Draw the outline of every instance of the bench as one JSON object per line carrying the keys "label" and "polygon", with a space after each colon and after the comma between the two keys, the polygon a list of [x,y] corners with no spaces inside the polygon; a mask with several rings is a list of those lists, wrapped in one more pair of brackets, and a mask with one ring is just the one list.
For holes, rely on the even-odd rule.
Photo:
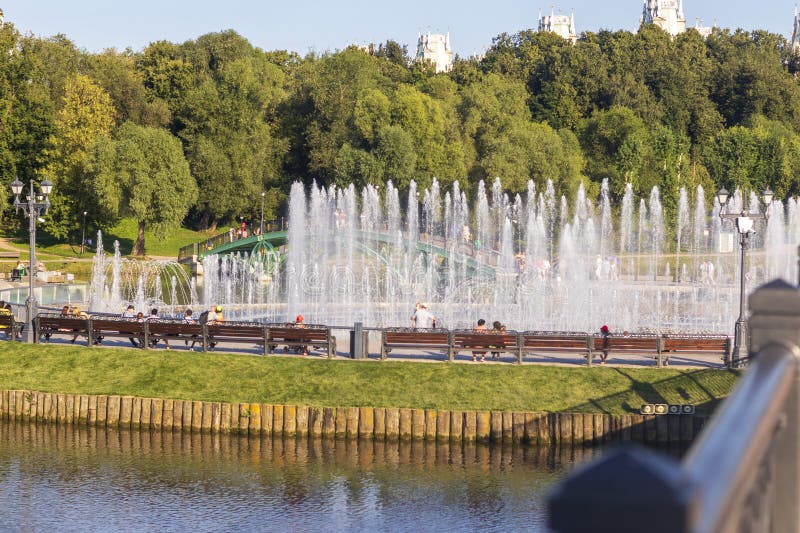
{"label": "bench", "polygon": [[382,331],[381,346],[381,359],[385,360],[392,349],[416,349],[442,351],[447,355],[448,360],[452,361],[454,355],[451,348],[451,333],[445,330],[428,329],[388,328]]}
{"label": "bench", "polygon": [[0,251],[0,259],[19,259],[20,255],[20,252],[8,251]]}
{"label": "bench", "polygon": [[24,323],[17,322],[12,313],[8,315],[0,315],[0,332],[5,333],[7,339],[12,340],[12,341],[17,339],[18,335],[20,335],[24,328]]}
{"label": "bench", "polygon": [[72,340],[77,336],[82,336],[86,337],[88,346],[92,346],[92,340],[91,331],[89,327],[89,319],[69,316],[68,317],[53,313],[38,314],[34,321],[35,338],[38,343],[43,336],[47,343],[52,336],[61,335],[68,337]]}
{"label": "bench", "polygon": [[[655,358],[658,366],[663,366],[662,356],[663,338],[658,335],[633,334],[635,335],[618,336],[612,335],[605,337],[595,334],[594,339],[593,352],[607,352],[608,354],[619,353],[624,353],[651,356]],[[589,357],[590,361],[594,354]]]}
{"label": "bench", "polygon": [[249,344],[263,347],[265,354],[267,350],[265,340],[267,337],[265,332],[266,326],[258,323],[244,322],[225,322],[223,323],[209,323],[202,326],[205,330],[205,334],[202,340],[204,341],[204,351],[210,350],[214,351],[216,344],[222,342],[238,344]]}
{"label": "bench", "polygon": [[334,358],[336,347],[336,338],[331,335],[331,329],[325,326],[308,324],[303,327],[298,327],[294,324],[267,324],[267,336],[268,340],[266,354],[272,354],[278,345],[284,345],[289,349],[303,350],[308,352],[314,349],[324,349],[328,358]]}
{"label": "bench", "polygon": [[[550,353],[555,354],[579,354],[585,356],[591,356],[593,349],[593,344],[592,337],[586,333],[538,332],[526,332],[522,334],[522,347],[524,353],[541,354],[546,354]],[[586,358],[591,362],[591,357]]]}
{"label": "bench", "polygon": [[505,333],[495,333],[491,331],[483,332],[479,332],[472,330],[463,330],[459,331],[453,331],[451,337],[451,343],[453,355],[465,350],[476,351],[505,352],[514,354],[518,363],[522,363],[522,348],[519,342],[519,334],[513,331],[509,331]]}
{"label": "bench", "polygon": [[207,351],[208,347],[205,342],[204,327],[198,323],[192,323],[179,320],[157,319],[159,320],[148,320],[144,322],[143,340],[142,344],[145,349],[155,346],[158,340],[182,340],[186,342],[199,343],[202,347],[203,351]]}
{"label": "bench", "polygon": [[732,338],[725,336],[693,335],[665,335],[663,339],[663,350],[667,364],[671,355],[685,354],[688,355],[705,355],[720,356],[725,362],[729,361],[732,351]]}
{"label": "bench", "polygon": [[139,322],[134,318],[125,318],[117,317],[103,316],[101,317],[95,317],[90,319],[92,334],[92,339],[101,339],[106,337],[115,338],[124,338],[137,340],[141,345],[144,341],[144,322]]}

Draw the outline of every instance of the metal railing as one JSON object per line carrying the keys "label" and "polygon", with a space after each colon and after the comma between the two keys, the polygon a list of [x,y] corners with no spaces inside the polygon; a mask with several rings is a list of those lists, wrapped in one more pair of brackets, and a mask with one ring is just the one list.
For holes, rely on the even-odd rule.
{"label": "metal railing", "polygon": [[[178,254],[178,262],[185,260],[223,245],[256,235],[249,230],[246,237],[237,229],[232,228],[229,230],[200,242],[191,244],[180,248]],[[288,223],[284,218],[264,222],[264,234],[288,230]],[[252,227],[255,231],[256,227],[260,232],[260,225]]]}
{"label": "metal railing", "polygon": [[738,531],[789,532],[800,531],[800,347],[800,291],[781,280],[762,287],[751,296],[751,364],[732,394],[723,404],[708,427],[681,462],[644,449],[621,449],[610,453],[602,460],[577,471],[554,490],[550,499],[550,527],[557,532],[567,533],[588,531],[698,533]]}

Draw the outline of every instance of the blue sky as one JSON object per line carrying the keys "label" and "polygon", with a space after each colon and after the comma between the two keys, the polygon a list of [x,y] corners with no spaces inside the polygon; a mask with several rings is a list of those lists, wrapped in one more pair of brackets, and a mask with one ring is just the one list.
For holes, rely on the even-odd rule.
{"label": "blue sky", "polygon": [[[510,0],[440,0],[393,2],[377,0],[229,0],[225,1],[189,0],[0,0],[6,19],[23,32],[43,36],[64,33],[80,47],[93,52],[110,47],[140,50],[152,41],[164,39],[178,43],[214,31],[234,29],[255,45],[267,50],[286,49],[302,53],[340,49],[352,43],[383,42],[391,38],[413,49],[419,31],[450,32],[454,51],[463,57],[482,52],[497,34],[536,27],[539,10],[549,11],[552,1]],[[715,19],[721,27],[768,30],[790,36],[795,2],[788,0],[770,0],[754,4],[747,0],[684,0],[684,7],[690,26],[700,17],[709,26]],[[566,13],[574,7],[578,32],[605,29],[636,29],[642,5],[640,0],[572,0],[560,4]]]}

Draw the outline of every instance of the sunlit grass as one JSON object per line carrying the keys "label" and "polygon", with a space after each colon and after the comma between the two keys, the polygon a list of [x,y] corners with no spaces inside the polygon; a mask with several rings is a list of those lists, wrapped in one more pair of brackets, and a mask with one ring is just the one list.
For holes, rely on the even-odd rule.
{"label": "sunlit grass", "polygon": [[580,368],[537,366],[446,364],[366,361],[362,362],[223,354],[203,354],[180,351],[143,351],[127,349],[30,345],[2,342],[0,346],[0,388],[37,390],[48,392],[94,394],[112,394],[196,400],[308,405],[313,406],[357,406],[569,412],[600,412],[619,414],[636,411],[642,403],[687,403],[699,405],[701,410],[709,410],[731,391],[738,374],[722,370],[703,370]]}

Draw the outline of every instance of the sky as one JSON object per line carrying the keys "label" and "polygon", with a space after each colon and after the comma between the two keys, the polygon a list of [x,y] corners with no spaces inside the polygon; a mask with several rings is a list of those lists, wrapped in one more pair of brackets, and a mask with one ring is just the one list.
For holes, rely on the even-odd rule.
{"label": "sky", "polygon": [[[378,0],[228,0],[224,1],[188,0],[0,0],[6,21],[12,23],[22,32],[44,37],[63,33],[81,48],[94,53],[108,48],[141,50],[153,41],[166,40],[180,43],[210,32],[232,29],[260,48],[267,50],[289,50],[301,53],[334,51],[352,44],[381,43],[391,39],[407,45],[413,53],[419,32],[450,33],[455,54],[466,57],[484,52],[496,35],[537,27],[539,10],[549,12],[554,1],[508,0],[440,0],[393,2]],[[792,31],[794,0],[770,0],[754,4],[749,0],[684,0],[684,10],[690,27],[699,18],[708,26],[715,21],[723,28],[765,29],[789,37]],[[635,31],[642,11],[642,0],[571,0],[554,6],[567,14],[574,8],[578,32],[622,29]]]}

